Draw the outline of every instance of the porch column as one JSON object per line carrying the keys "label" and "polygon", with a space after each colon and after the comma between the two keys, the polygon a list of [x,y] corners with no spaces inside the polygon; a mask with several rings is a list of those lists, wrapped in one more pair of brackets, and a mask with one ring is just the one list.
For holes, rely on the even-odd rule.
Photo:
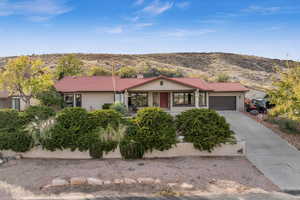
{"label": "porch column", "polygon": [[124,103],[128,109],[128,97],[129,95],[127,90],[125,90],[124,97]]}
{"label": "porch column", "polygon": [[173,106],[173,92],[170,92],[170,110],[172,110]]}
{"label": "porch column", "polygon": [[206,92],[206,107],[209,108],[209,92]]}
{"label": "porch column", "polygon": [[195,104],[196,108],[199,108],[199,90],[198,88],[195,92]]}
{"label": "porch column", "polygon": [[149,107],[153,107],[153,92],[148,92],[148,105]]}

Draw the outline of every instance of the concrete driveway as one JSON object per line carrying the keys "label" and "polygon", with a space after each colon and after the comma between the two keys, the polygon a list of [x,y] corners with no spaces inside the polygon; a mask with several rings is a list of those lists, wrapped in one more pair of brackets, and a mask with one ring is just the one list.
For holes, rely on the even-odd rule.
{"label": "concrete driveway", "polygon": [[246,155],[249,160],[268,178],[281,189],[284,191],[292,193],[300,193],[300,153],[297,149],[290,145],[271,130],[240,112],[235,112],[225,111],[219,113],[224,116],[231,125],[232,130],[237,134],[238,138],[246,141]]}

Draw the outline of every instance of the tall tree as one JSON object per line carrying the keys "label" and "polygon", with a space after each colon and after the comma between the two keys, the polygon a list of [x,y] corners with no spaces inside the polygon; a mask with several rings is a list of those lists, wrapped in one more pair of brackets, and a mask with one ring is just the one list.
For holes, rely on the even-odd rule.
{"label": "tall tree", "polygon": [[287,70],[279,70],[280,75],[280,79],[273,82],[274,89],[269,90],[270,102],[276,105],[271,111],[270,114],[276,116],[282,115],[290,119],[300,121],[300,64],[293,64],[288,66]]}
{"label": "tall tree", "polygon": [[83,62],[73,54],[71,54],[61,57],[56,68],[56,79],[60,80],[61,79],[66,76],[74,76],[81,75],[83,72]]}
{"label": "tall tree", "polygon": [[37,59],[32,59],[26,56],[22,56],[17,58],[9,60],[5,67],[1,70],[0,77],[0,87],[2,90],[6,90],[12,95],[17,95],[25,102],[27,106],[30,105],[30,101],[35,95],[41,91],[45,90],[50,87],[53,83],[53,76],[49,68],[44,66],[43,60]]}

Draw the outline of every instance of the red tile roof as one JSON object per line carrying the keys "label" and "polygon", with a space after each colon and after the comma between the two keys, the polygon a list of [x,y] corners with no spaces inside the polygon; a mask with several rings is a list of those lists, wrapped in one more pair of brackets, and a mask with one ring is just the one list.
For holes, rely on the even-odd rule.
{"label": "red tile roof", "polygon": [[250,90],[241,84],[239,83],[209,83],[209,86],[216,92],[246,92]]}
{"label": "red tile roof", "polygon": [[150,78],[121,78],[117,76],[113,77],[109,76],[95,76],[89,77],[83,76],[85,77],[66,77],[56,83],[55,86],[58,91],[66,93],[67,92],[92,92],[103,91],[101,92],[108,91],[123,91],[127,89],[133,88],[159,79],[164,79],[168,80],[191,87],[199,89],[203,91],[230,92],[237,91],[247,91],[249,90],[239,83],[208,83],[203,80],[196,78],[170,78],[162,76]]}

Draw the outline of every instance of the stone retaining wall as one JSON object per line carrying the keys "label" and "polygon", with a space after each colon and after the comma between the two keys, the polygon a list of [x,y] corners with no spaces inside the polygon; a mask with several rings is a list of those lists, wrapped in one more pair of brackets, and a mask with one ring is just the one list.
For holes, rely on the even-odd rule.
{"label": "stone retaining wall", "polygon": [[[174,157],[197,156],[205,156],[203,157],[212,156],[244,156],[246,149],[246,145],[244,141],[240,141],[233,145],[228,144],[217,147],[214,151],[210,153],[206,151],[200,151],[194,148],[192,143],[179,143],[171,149],[164,151],[156,151],[145,153],[144,158],[170,158]],[[7,151],[1,152],[4,156],[11,156],[20,155],[24,158],[32,158],[53,159],[91,159],[88,152],[73,151],[67,150],[50,152],[52,151],[46,151],[39,147],[37,147],[28,152],[24,153],[16,153],[11,151]],[[118,148],[114,151],[107,154],[104,154],[103,158],[122,158]]]}

